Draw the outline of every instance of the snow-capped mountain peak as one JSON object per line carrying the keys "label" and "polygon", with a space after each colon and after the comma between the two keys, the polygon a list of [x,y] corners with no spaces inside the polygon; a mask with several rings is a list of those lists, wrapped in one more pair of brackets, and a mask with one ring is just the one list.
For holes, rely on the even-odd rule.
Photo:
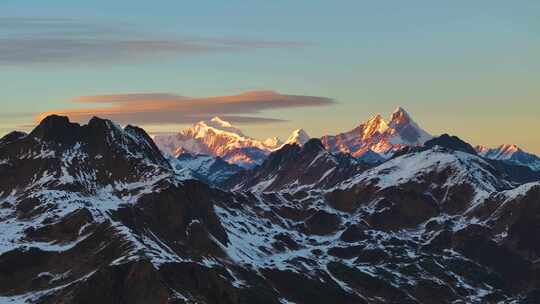
{"label": "snow-capped mountain peak", "polygon": [[236,127],[229,122],[217,117],[215,117],[208,121],[201,121],[175,135],[158,135],[153,138],[159,148],[166,153],[176,157],[183,153],[198,154],[202,154],[221,157],[227,162],[249,167],[261,163],[264,158],[272,151],[280,146],[280,141],[276,138],[271,138],[263,141],[249,137]]}
{"label": "snow-capped mountain peak", "polygon": [[490,149],[489,147],[481,145],[478,145],[474,147],[478,154],[482,156],[485,156],[485,152],[486,154]]}
{"label": "snow-capped mountain peak", "polygon": [[302,146],[311,138],[304,129],[297,129],[295,130],[294,130],[285,143],[286,144],[297,144],[301,146]]}
{"label": "snow-capped mountain peak", "polygon": [[392,114],[388,123],[378,114],[372,117],[368,120],[350,131],[333,136],[324,136],[322,139],[323,143],[329,150],[350,153],[355,157],[359,157],[371,151],[377,153],[384,158],[388,158],[396,151],[406,146],[420,146],[433,137],[420,127],[402,107],[398,107]]}
{"label": "snow-capped mountain peak", "polygon": [[495,148],[490,148],[486,146],[479,145],[475,147],[476,151],[481,155],[488,158],[501,159],[507,159],[511,157],[516,153],[523,152],[517,145],[513,144],[503,144]]}
{"label": "snow-capped mountain peak", "polygon": [[235,127],[230,123],[218,117],[215,117],[208,121],[200,121],[198,122],[190,128],[184,129],[182,133],[189,136],[194,136],[197,138],[204,138],[210,132],[217,134],[225,134],[229,136],[238,137],[246,137],[241,130]]}
{"label": "snow-capped mountain peak", "polygon": [[483,146],[476,146],[475,148],[478,154],[486,158],[504,161],[504,162],[516,165],[526,166],[536,171],[540,171],[540,158],[533,154],[524,151],[514,144],[503,144],[496,148],[490,148]]}
{"label": "snow-capped mountain peak", "polygon": [[409,114],[405,109],[400,106],[398,106],[394,111],[391,116],[390,124],[393,125],[398,125],[410,123],[411,119],[410,115]]}
{"label": "snow-capped mountain peak", "polygon": [[[390,303],[537,303],[539,249],[537,239],[540,187],[538,182],[515,186],[493,162],[459,149],[466,145],[456,137],[443,136],[381,164],[367,165],[349,155],[326,151],[320,139],[311,139],[302,146],[288,145],[270,154],[261,165],[245,171],[213,156],[184,154],[168,163],[143,129],[131,126],[122,128],[108,120],[93,119],[84,127],[59,116],[52,116],[45,120],[29,134],[12,133],[0,138],[0,279],[0,303],[150,303]],[[194,125],[207,132],[203,138],[173,136],[184,147],[214,149],[227,146],[226,156],[252,156],[256,140],[231,134],[210,126],[211,121]],[[372,140],[388,144],[389,128]],[[220,189],[208,186],[206,182],[217,183]],[[369,127],[363,124],[355,132]]]}
{"label": "snow-capped mountain peak", "polygon": [[281,140],[277,137],[274,136],[274,137],[267,138],[263,143],[267,146],[270,147],[280,146],[281,144]]}
{"label": "snow-capped mountain peak", "polygon": [[364,140],[365,139],[372,137],[376,134],[381,134],[388,130],[389,126],[380,114],[376,114],[367,121],[360,126],[363,126],[361,136]]}
{"label": "snow-capped mountain peak", "polygon": [[[255,139],[246,135],[238,128],[231,123],[217,116],[209,120],[199,122],[175,135],[163,135],[154,137],[155,142],[162,151],[175,157],[183,153],[202,154],[221,157],[228,162],[249,167],[261,163],[269,153],[281,148],[286,144],[297,144],[301,146],[311,138],[303,129],[296,129],[283,144],[277,137],[271,137],[264,140]],[[433,137],[415,122],[407,111],[401,107],[397,107],[391,115],[390,120],[387,121],[378,113],[352,130],[333,136],[323,136],[321,140],[326,148],[333,152],[342,152],[349,153],[356,157],[360,157],[366,153],[376,153],[383,159],[387,159],[396,151],[407,146],[420,146]]]}
{"label": "snow-capped mountain peak", "polygon": [[517,152],[521,152],[522,151],[517,145],[513,144],[503,144],[497,149],[500,151],[500,155],[509,156]]}
{"label": "snow-capped mountain peak", "polygon": [[393,136],[392,141],[397,144],[408,145],[421,145],[428,140],[433,137],[420,127],[411,117],[408,112],[401,107],[397,107],[395,111],[392,113],[390,123],[389,121],[390,132]]}
{"label": "snow-capped mountain peak", "polygon": [[209,120],[213,123],[220,125],[220,126],[229,128],[233,126],[232,125],[231,123],[224,120],[217,116],[216,116]]}

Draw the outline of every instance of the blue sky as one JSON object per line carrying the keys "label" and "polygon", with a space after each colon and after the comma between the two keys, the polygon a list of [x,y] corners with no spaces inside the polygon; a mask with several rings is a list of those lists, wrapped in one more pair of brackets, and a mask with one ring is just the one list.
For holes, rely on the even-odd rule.
{"label": "blue sky", "polygon": [[[335,101],[328,105],[288,107],[277,106],[239,115],[285,120],[271,123],[248,123],[242,126],[248,134],[258,137],[277,135],[285,138],[292,129],[303,127],[314,136],[348,130],[375,113],[387,115],[399,104],[407,109],[422,126],[433,134],[451,132],[475,144],[497,145],[503,143],[514,143],[540,154],[540,84],[540,2],[536,1],[309,1],[118,1],[24,1],[4,0],[0,5],[0,96],[3,112],[0,118],[0,134],[16,128],[29,127],[40,112],[90,107],[73,101],[82,96],[145,93],[165,93],[202,98],[209,96],[235,96],[249,91],[270,90],[283,94],[329,98]],[[178,123],[142,125],[151,131],[175,130],[188,123],[179,119]]]}

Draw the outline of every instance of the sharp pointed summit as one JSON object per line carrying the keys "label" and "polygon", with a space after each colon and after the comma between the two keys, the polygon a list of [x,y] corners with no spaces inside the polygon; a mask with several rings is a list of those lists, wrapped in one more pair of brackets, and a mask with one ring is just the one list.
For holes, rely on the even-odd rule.
{"label": "sharp pointed summit", "polygon": [[337,151],[349,153],[356,157],[360,157],[366,153],[375,152],[384,158],[388,158],[396,151],[406,146],[418,146],[422,145],[428,140],[433,137],[417,125],[406,110],[398,106],[392,114],[389,123],[385,122],[380,114],[375,115],[368,120],[357,127],[350,131],[333,136],[323,136],[322,141],[326,148],[332,151]]}
{"label": "sharp pointed summit", "polygon": [[367,121],[365,123],[361,124],[362,129],[361,136],[363,139],[369,138],[377,134],[381,134],[385,132],[388,128],[389,126],[380,114],[376,114]]}
{"label": "sharp pointed summit", "polygon": [[506,155],[511,154],[522,151],[517,145],[513,144],[503,144],[498,148],[501,152],[501,153]]}
{"label": "sharp pointed summit", "polygon": [[391,139],[393,143],[399,144],[407,146],[414,146],[423,145],[426,141],[431,139],[433,137],[424,130],[413,120],[409,114],[405,109],[401,107],[397,107],[395,111],[392,113],[391,118],[389,125],[392,135]]}
{"label": "sharp pointed summit", "polygon": [[296,144],[300,146],[302,146],[311,138],[304,129],[297,129],[295,130],[294,130],[285,143],[286,144]]}
{"label": "sharp pointed summit", "polygon": [[411,118],[408,112],[403,108],[399,106],[394,110],[394,111],[391,116],[390,125],[398,125],[410,123],[412,119]]}

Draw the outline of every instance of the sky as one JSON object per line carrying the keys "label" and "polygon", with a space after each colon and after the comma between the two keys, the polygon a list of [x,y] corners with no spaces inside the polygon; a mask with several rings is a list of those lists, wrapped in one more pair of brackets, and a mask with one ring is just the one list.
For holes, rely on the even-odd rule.
{"label": "sky", "polygon": [[347,131],[378,112],[387,118],[397,105],[405,108],[422,127],[432,134],[452,133],[472,143],[490,146],[512,143],[540,155],[540,1],[314,1],[168,1],[104,0],[82,1],[52,0],[2,0],[0,4],[0,135],[13,130],[30,130],[39,119],[50,113],[64,114],[81,123],[95,115],[141,126],[151,133],[174,132],[199,120],[217,115],[225,117],[255,138],[286,137],[294,129],[302,127],[313,137]]}

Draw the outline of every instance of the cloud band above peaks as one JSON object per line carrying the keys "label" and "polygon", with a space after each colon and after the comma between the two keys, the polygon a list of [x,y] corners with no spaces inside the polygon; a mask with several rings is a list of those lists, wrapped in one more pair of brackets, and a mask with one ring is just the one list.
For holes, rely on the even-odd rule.
{"label": "cloud band above peaks", "polygon": [[73,99],[75,103],[93,104],[94,107],[58,110],[41,113],[36,117],[36,121],[40,121],[45,117],[52,114],[64,115],[77,122],[85,122],[94,116],[110,119],[122,124],[176,124],[191,123],[216,116],[221,116],[234,123],[269,123],[283,121],[279,119],[250,116],[268,110],[290,108],[330,106],[336,102],[332,99],[324,97],[282,94],[272,91],[252,91],[236,95],[204,97],[188,97],[166,93],[138,93],[84,96]]}

